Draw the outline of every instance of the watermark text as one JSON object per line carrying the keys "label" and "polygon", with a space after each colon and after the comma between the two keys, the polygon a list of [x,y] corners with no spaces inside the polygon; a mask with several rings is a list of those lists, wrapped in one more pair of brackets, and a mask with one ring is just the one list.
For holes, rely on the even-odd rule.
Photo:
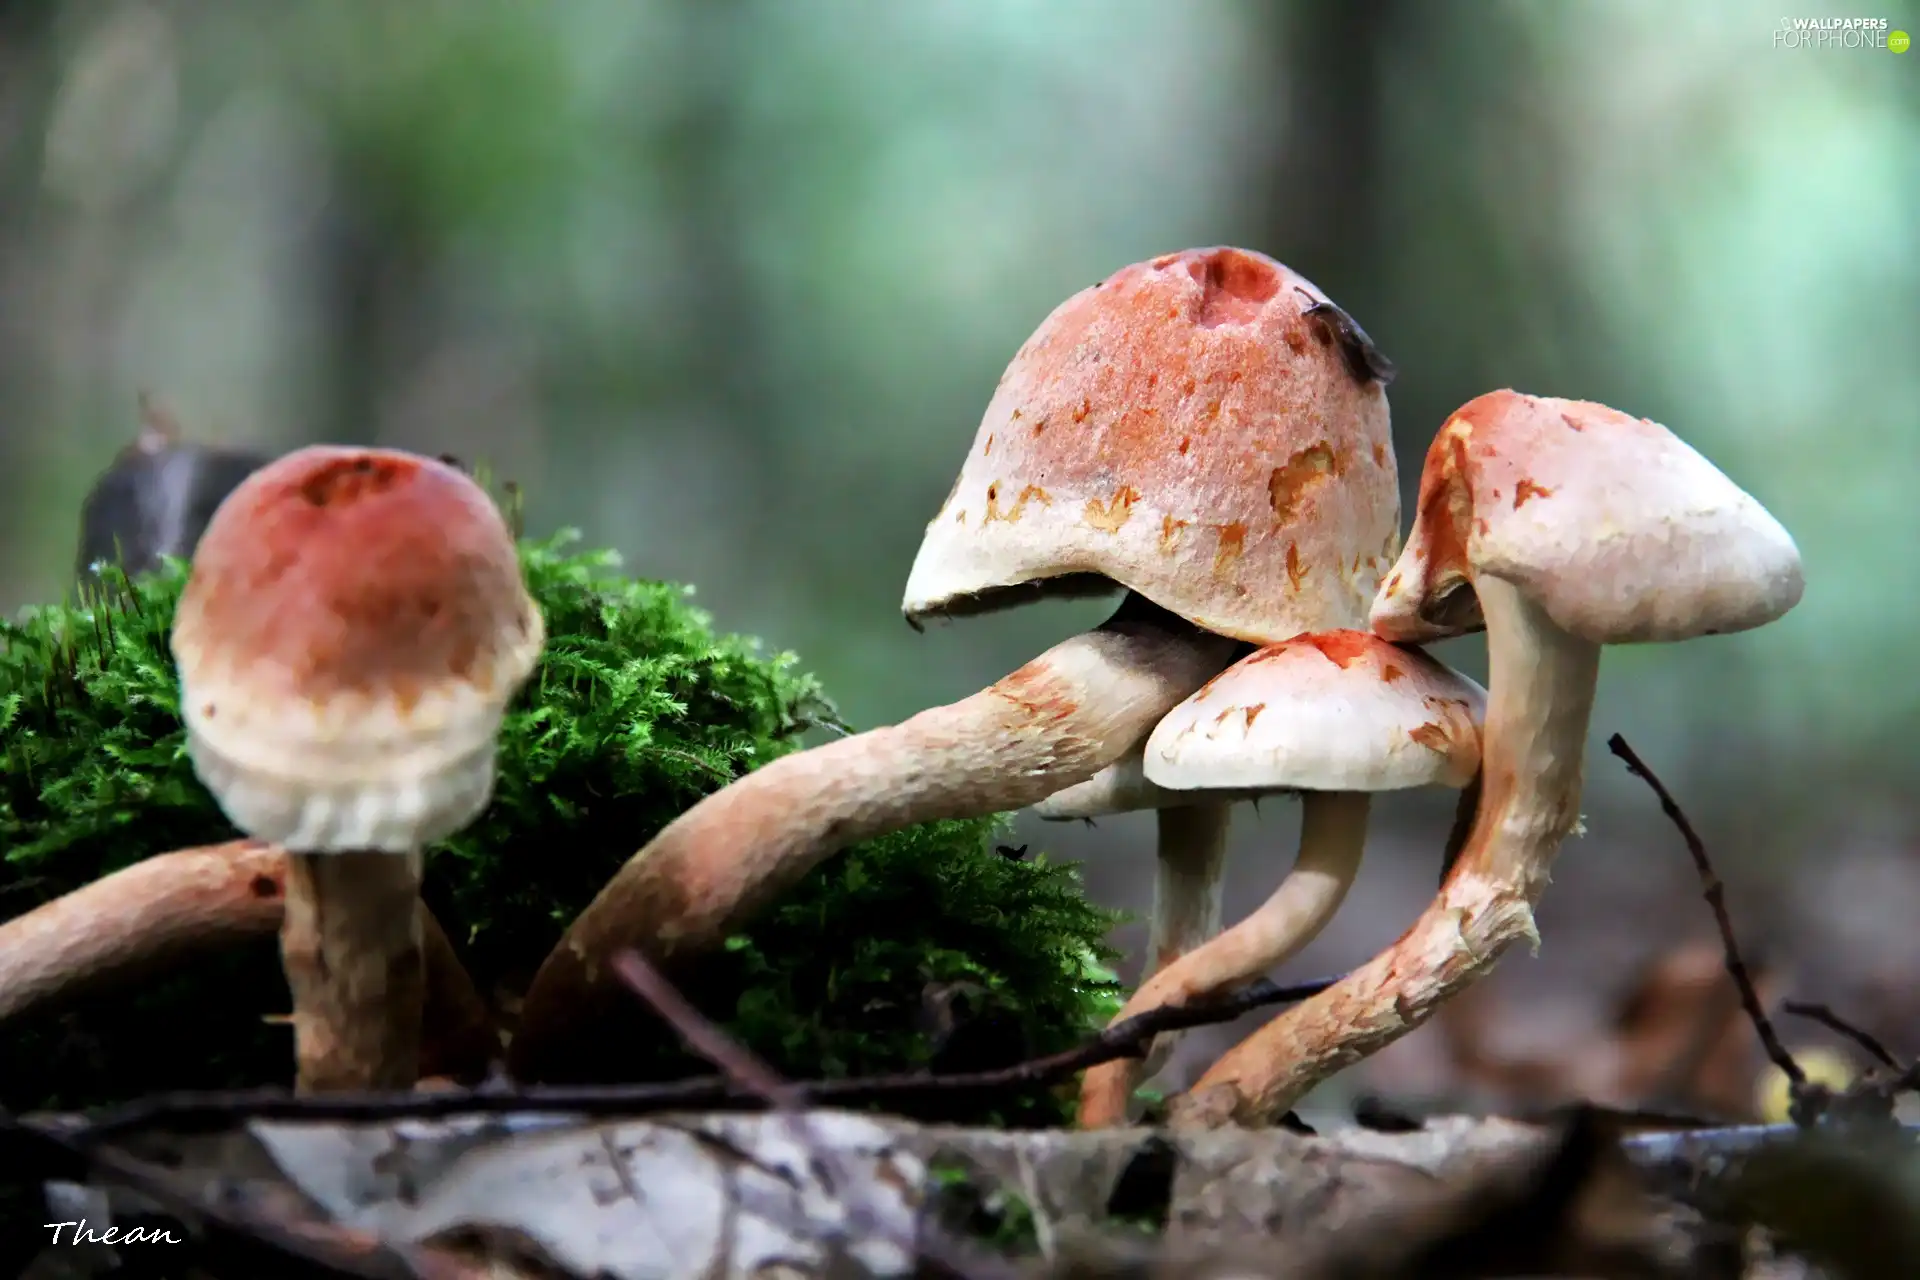
{"label": "watermark text", "polygon": [[1783,17],[1772,34],[1772,46],[1777,49],[1866,49],[1905,53],[1910,46],[1909,33],[1893,29],[1890,20],[1885,18],[1835,17]]}
{"label": "watermark text", "polygon": [[[110,1225],[97,1230],[88,1228],[87,1220],[83,1219],[42,1225],[53,1232],[53,1244],[79,1245],[93,1243],[112,1245],[157,1244],[183,1244],[183,1238],[166,1229],[133,1227],[122,1229]],[[72,1228],[63,1241],[63,1233]]]}

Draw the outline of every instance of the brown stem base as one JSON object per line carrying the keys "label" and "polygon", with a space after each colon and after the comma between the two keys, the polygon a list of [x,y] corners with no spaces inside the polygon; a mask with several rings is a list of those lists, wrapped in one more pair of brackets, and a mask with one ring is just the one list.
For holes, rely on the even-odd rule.
{"label": "brown stem base", "polygon": [[359,853],[289,854],[285,914],[280,933],[283,962],[292,998],[297,1093],[410,1089],[419,1075],[425,993],[425,971],[418,896],[421,863],[417,854]]}

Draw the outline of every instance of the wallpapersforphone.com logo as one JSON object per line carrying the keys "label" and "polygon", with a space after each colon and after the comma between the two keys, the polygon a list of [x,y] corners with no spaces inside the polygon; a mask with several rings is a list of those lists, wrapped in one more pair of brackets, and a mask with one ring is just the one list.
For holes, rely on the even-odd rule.
{"label": "wallpapersforphone.com logo", "polygon": [[1771,37],[1775,49],[1854,49],[1879,50],[1902,54],[1909,50],[1911,43],[1908,32],[1892,29],[1890,20],[1883,18],[1783,17]]}

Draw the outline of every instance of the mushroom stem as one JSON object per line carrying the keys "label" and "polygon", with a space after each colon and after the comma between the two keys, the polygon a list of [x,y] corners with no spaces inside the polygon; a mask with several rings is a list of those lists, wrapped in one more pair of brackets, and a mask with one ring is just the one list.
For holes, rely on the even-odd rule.
{"label": "mushroom stem", "polygon": [[1499,577],[1481,575],[1474,583],[1486,623],[1490,678],[1480,801],[1464,846],[1437,898],[1394,945],[1313,999],[1289,1009],[1220,1059],[1171,1110],[1174,1123],[1194,1127],[1259,1122],[1283,1113],[1316,1085],[1421,1025],[1441,1004],[1479,980],[1516,941],[1539,945],[1532,912],[1561,842],[1578,824],[1585,742],[1597,680],[1600,646],[1565,633],[1515,587]]}
{"label": "mushroom stem", "polygon": [[1213,937],[1219,930],[1222,908],[1222,883],[1231,810],[1228,804],[1193,804],[1157,810],[1157,863],[1149,941],[1150,973],[1158,972]]}
{"label": "mushroom stem", "polygon": [[[1228,832],[1231,818],[1230,803],[1205,803],[1162,808],[1157,811],[1157,865],[1143,983],[1214,937],[1220,929]],[[1159,1070],[1179,1041],[1177,1033],[1157,1037],[1141,1070],[1149,1075]]]}
{"label": "mushroom stem", "polygon": [[1125,753],[1167,712],[1230,662],[1239,642],[1202,631],[1132,594],[1106,623],[1058,645],[978,694],[912,718],[775,760],[701,801],[667,826],[619,872],[575,921],[536,975],[525,998],[523,1024],[510,1049],[510,1065],[518,1079],[547,1079],[589,1055],[570,1053],[565,1042],[595,1035],[597,1009],[620,986],[607,964],[623,948],[642,947],[657,961],[671,962],[713,949],[760,908],[834,852],[858,841],[930,820],[970,817],[1024,807],[1089,777]]}
{"label": "mushroom stem", "polygon": [[[1366,792],[1303,792],[1302,828],[1295,865],[1264,905],[1222,934],[1163,968],[1138,989],[1115,1020],[1129,1018],[1163,1006],[1179,1006],[1260,975],[1292,957],[1325,927],[1349,891],[1361,861],[1371,800]],[[1083,1129],[1122,1125],[1136,1082],[1153,1071],[1152,1049],[1145,1064],[1123,1059],[1089,1069],[1082,1082],[1079,1122]]]}
{"label": "mushroom stem", "polygon": [[408,1089],[419,1076],[424,1006],[423,932],[417,907],[422,857],[417,851],[402,855],[376,851],[289,854],[286,881],[286,910],[280,933],[283,962],[292,998],[297,1093]]}
{"label": "mushroom stem", "polygon": [[223,844],[179,850],[145,859],[0,924],[0,1022],[20,1015],[38,1005],[123,974],[162,965],[182,955],[271,934],[281,922],[285,855],[265,842],[239,840]]}

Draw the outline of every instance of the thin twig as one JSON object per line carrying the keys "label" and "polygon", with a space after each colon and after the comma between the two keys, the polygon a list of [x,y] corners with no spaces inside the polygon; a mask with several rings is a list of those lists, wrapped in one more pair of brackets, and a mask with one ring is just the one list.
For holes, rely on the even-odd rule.
{"label": "thin twig", "polygon": [[843,1203],[852,1237],[834,1242],[843,1247],[862,1237],[885,1240],[917,1264],[931,1263],[958,1280],[1012,1280],[1013,1272],[1002,1263],[974,1256],[975,1251],[947,1238],[930,1225],[917,1232],[913,1223],[902,1229],[876,1205],[868,1179],[842,1161],[834,1147],[820,1136],[803,1110],[807,1094],[781,1078],[772,1068],[700,1013],[652,964],[636,951],[628,950],[613,958],[612,967],[617,976],[677,1032],[688,1047],[717,1065],[732,1083],[761,1097],[784,1121],[795,1142],[807,1154],[814,1172]]}
{"label": "thin twig", "polygon": [[1726,967],[1740,994],[1741,1001],[1770,1061],[1786,1075],[1796,1093],[1807,1085],[1807,1075],[1783,1044],[1764,1008],[1741,955],[1725,903],[1724,886],[1713,867],[1702,840],[1670,792],[1618,732],[1608,739],[1608,749],[1624,762],[1629,771],[1640,778],[1653,790],[1662,810],[1679,831],[1698,872],[1703,896],[1713,913],[1723,943]]}
{"label": "thin twig", "polygon": [[[514,1086],[497,1083],[425,1093],[344,1093],[296,1096],[280,1089],[163,1093],[98,1112],[76,1126],[76,1134],[91,1142],[161,1124],[177,1129],[217,1127],[240,1120],[371,1122],[402,1119],[427,1120],[469,1115],[548,1114],[631,1117],[667,1110],[752,1106],[765,1098],[719,1075],[660,1083],[593,1086]],[[814,1103],[848,1105],[1053,1084],[1100,1063],[1144,1055],[1146,1045],[1160,1033],[1231,1021],[1254,1009],[1309,999],[1336,983],[1337,977],[1283,985],[1261,978],[1227,995],[1177,1008],[1161,1007],[1117,1022],[1075,1048],[995,1069],[951,1074],[918,1073],[796,1082],[790,1085]]]}
{"label": "thin twig", "polygon": [[1852,1041],[1881,1063],[1895,1071],[1906,1069],[1877,1037],[1842,1018],[1826,1004],[1800,1001],[1785,1001],[1782,1007],[1784,1013],[1815,1022]]}
{"label": "thin twig", "polygon": [[787,1109],[799,1104],[806,1094],[780,1077],[772,1068],[706,1018],[652,965],[636,952],[628,951],[613,958],[613,971],[681,1036],[688,1048],[718,1067],[735,1086],[759,1097],[774,1109]]}

